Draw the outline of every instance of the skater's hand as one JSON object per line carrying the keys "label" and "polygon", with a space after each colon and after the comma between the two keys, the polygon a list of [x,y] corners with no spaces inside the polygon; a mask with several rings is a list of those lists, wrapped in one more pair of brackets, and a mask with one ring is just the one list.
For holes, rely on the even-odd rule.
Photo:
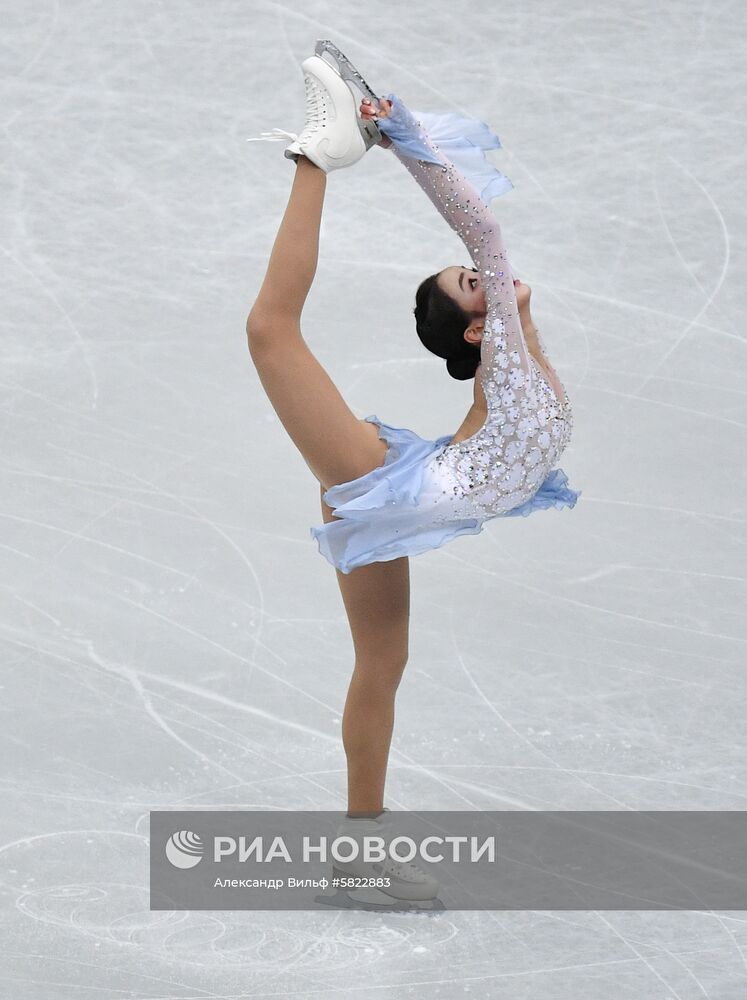
{"label": "skater's hand", "polygon": [[[360,108],[360,113],[362,118],[368,120],[374,120],[389,117],[392,106],[392,102],[386,99],[382,99],[379,103],[378,108],[369,98],[364,98],[361,103]],[[382,140],[380,145],[386,149],[392,145],[392,140],[382,133]]]}

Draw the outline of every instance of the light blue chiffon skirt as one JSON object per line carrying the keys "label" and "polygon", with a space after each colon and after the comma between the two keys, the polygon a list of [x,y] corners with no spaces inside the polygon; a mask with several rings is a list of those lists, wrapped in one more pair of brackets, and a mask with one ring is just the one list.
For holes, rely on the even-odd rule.
{"label": "light blue chiffon skirt", "polygon": [[[364,419],[378,426],[380,439],[387,441],[388,447],[383,465],[354,480],[333,486],[323,494],[324,501],[332,508],[336,519],[310,529],[311,536],[318,542],[319,551],[331,564],[344,573],[373,562],[385,562],[404,556],[412,556],[436,548],[461,535],[479,533],[488,518],[455,516],[447,521],[443,520],[444,498],[438,486],[426,474],[431,458],[448,444],[452,434],[432,440],[422,438],[411,430],[386,424],[373,414]],[[558,468],[551,471],[532,498],[513,509],[492,517],[527,516],[535,511],[553,508],[574,507],[580,493],[568,488],[566,474]]]}

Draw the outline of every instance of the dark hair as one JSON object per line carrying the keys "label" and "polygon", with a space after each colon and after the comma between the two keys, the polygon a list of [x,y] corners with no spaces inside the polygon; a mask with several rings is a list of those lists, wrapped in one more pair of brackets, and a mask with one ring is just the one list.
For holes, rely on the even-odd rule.
{"label": "dark hair", "polygon": [[426,278],[417,289],[415,313],[417,335],[428,350],[447,361],[447,372],[455,379],[466,380],[474,377],[481,360],[481,344],[470,344],[464,338],[464,333],[474,318],[481,314],[467,312],[437,283],[438,273]]}

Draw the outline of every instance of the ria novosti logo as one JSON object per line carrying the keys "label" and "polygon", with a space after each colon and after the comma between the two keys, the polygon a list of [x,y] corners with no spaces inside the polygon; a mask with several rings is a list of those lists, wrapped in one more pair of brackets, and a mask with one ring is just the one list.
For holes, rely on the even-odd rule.
{"label": "ria novosti logo", "polygon": [[188,869],[197,865],[203,857],[204,848],[201,838],[195,833],[186,830],[176,832],[168,839],[165,849],[166,857],[173,866],[182,869]]}

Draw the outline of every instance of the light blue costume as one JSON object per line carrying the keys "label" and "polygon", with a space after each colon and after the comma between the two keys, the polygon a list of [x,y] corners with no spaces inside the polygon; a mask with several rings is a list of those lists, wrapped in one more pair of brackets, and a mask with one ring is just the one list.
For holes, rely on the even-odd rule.
{"label": "light blue costume", "polygon": [[344,574],[362,565],[418,554],[439,547],[459,535],[480,533],[485,522],[495,517],[527,516],[538,509],[574,507],[580,493],[569,488],[564,471],[553,467],[571,437],[572,415],[567,394],[560,400],[523,340],[512,275],[497,221],[488,207],[488,201],[512,189],[512,183],[486,160],[485,150],[500,148],[500,141],[484,122],[454,114],[411,113],[394,94],[391,117],[378,119],[379,128],[393,141],[392,149],[465,244],[480,274],[487,303],[479,371],[489,413],[482,428],[465,441],[449,445],[453,433],[429,441],[408,429],[391,426],[372,414],[364,419],[375,424],[388,449],[383,465],[352,481],[333,486],[322,495],[336,519],[310,530],[323,556]]}

